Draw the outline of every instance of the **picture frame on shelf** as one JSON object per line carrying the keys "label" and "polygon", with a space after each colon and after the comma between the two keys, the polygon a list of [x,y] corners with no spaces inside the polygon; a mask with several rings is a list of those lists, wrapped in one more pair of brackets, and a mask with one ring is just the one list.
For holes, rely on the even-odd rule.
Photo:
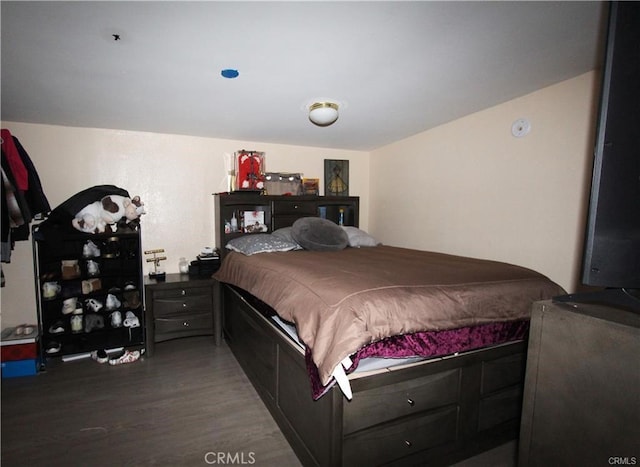
{"label": "picture frame on shelf", "polygon": [[309,178],[303,177],[302,182],[302,194],[307,195],[314,195],[318,196],[320,193],[320,178]]}
{"label": "picture frame on shelf", "polygon": [[264,188],[265,156],[265,152],[240,150],[235,153],[235,165],[236,183],[235,187],[236,191],[261,192]]}
{"label": "picture frame on shelf", "polygon": [[325,195],[330,196],[349,196],[349,160],[342,160],[324,159],[325,179],[324,178],[325,187]]}
{"label": "picture frame on shelf", "polygon": [[264,211],[258,211],[244,211],[243,216],[243,231],[246,233],[254,233],[267,232],[268,229],[265,223],[265,215]]}

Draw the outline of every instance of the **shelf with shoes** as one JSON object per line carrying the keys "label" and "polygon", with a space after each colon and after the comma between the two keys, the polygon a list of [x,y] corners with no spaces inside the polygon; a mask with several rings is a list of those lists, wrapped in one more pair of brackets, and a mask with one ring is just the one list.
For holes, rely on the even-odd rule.
{"label": "shelf with shoes", "polygon": [[145,343],[142,268],[139,226],[135,231],[113,232],[101,234],[88,234],[72,231],[57,235],[53,238],[41,238],[35,225],[33,238],[36,291],[41,339],[41,354],[43,362],[48,358],[73,356],[99,350],[126,347],[142,347]]}

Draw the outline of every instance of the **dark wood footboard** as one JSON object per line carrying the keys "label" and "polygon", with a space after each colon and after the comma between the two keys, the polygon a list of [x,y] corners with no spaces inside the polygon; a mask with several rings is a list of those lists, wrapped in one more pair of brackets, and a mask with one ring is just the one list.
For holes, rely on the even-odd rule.
{"label": "dark wood footboard", "polygon": [[350,465],[412,465],[416,464],[447,465],[517,438],[520,419],[526,345],[518,342],[411,365],[405,368],[352,379],[353,401],[346,400],[337,386],[317,401],[313,401],[304,356],[288,337],[254,309],[232,288],[223,285],[224,333],[230,348],[301,461],[305,465],[331,466]]}

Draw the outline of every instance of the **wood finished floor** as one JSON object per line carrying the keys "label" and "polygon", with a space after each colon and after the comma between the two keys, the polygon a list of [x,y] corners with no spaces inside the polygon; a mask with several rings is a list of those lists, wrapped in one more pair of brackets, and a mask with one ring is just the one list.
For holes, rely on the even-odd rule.
{"label": "wood finished floor", "polygon": [[[2,380],[1,433],[1,467],[26,466],[73,466],[92,467],[109,466],[204,466],[219,453],[235,456],[235,465],[275,466],[300,466],[298,460],[226,345],[215,347],[210,337],[196,337],[157,344],[154,356],[128,365],[111,366],[87,360],[52,365],[47,371],[36,376]],[[511,443],[461,463],[459,467],[515,467],[515,443]]]}
{"label": "wood finished floor", "polygon": [[2,380],[2,445],[1,459],[3,467],[20,466],[203,466],[208,452],[244,455],[245,462],[255,458],[255,465],[292,466],[301,465],[226,345],[215,347],[209,337],[198,337],[165,342],[157,345],[153,357],[129,364],[117,366],[102,365],[90,360],[62,363],[37,376]]}

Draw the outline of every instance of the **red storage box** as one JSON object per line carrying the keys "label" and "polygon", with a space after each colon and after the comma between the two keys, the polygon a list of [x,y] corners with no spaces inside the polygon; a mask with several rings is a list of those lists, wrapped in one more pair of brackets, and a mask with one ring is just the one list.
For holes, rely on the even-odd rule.
{"label": "red storage box", "polygon": [[[37,331],[27,336],[15,334],[15,328],[8,328],[3,331],[0,343],[1,355],[0,359],[2,362],[26,360],[38,358],[38,335]],[[32,325],[32,329],[38,330],[36,325]]]}
{"label": "red storage box", "polygon": [[30,359],[34,359],[38,357],[37,343],[35,341],[31,343],[7,345],[3,342],[1,349],[1,356],[0,360],[3,362],[9,361],[13,361]]}

